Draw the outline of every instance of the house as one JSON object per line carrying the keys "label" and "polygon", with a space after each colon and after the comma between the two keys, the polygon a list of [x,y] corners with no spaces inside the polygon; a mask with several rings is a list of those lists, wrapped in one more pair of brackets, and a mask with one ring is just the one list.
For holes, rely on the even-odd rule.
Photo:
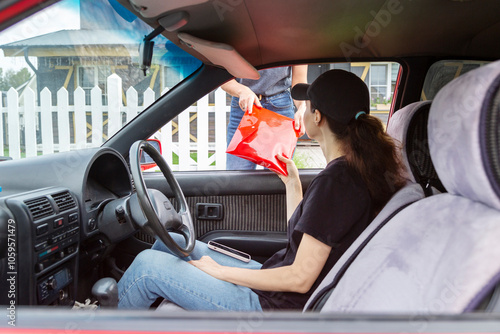
{"label": "house", "polygon": [[[133,31],[120,29],[127,17],[120,16],[117,12],[113,12],[109,6],[101,6],[99,11],[82,2],[79,6],[80,20],[80,30],[65,30],[53,32],[0,46],[4,53],[5,57],[23,57],[35,75],[36,84],[31,85],[38,94],[46,87],[52,92],[53,103],[56,104],[56,93],[62,86],[69,91],[69,103],[73,104],[73,91],[78,87],[83,88],[86,93],[86,102],[90,105],[90,91],[97,85],[103,91],[103,104],[106,104],[106,78],[114,72],[122,78],[127,78],[122,82],[124,104],[126,104],[125,95],[126,90],[132,86],[140,93],[144,92],[147,88],[153,89],[158,97],[166,88],[170,88],[187,74],[178,69],[185,69],[187,64],[194,66],[199,66],[199,62],[176,46],[161,36],[155,38],[154,64],[146,77],[139,68],[139,45],[145,35],[149,34],[152,29],[139,19],[132,23],[136,25]],[[108,2],[108,0],[95,0],[94,2]],[[160,65],[167,62],[161,60],[168,60],[168,65]],[[107,22],[104,28],[102,22]],[[29,60],[35,58],[35,63]],[[109,17],[115,18],[110,21]],[[105,21],[100,20],[105,17]]]}

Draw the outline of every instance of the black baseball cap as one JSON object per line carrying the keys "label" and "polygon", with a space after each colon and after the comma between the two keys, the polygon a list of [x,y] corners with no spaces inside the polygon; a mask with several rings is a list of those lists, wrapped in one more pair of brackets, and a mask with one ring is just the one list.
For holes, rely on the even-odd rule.
{"label": "black baseball cap", "polygon": [[292,88],[291,93],[294,100],[310,100],[312,105],[323,113],[337,122],[346,125],[360,112],[370,113],[370,103],[369,92],[367,86],[359,77],[352,73],[344,70],[334,69],[321,74],[312,84],[297,84]]}

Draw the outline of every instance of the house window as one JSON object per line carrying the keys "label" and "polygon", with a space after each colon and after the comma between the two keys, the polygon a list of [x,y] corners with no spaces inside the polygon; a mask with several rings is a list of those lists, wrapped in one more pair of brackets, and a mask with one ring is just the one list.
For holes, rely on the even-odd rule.
{"label": "house window", "polygon": [[163,79],[164,77],[163,87],[169,88],[170,89],[176,85],[178,83],[184,79],[181,72],[181,67],[179,66],[164,66],[164,74]]}
{"label": "house window", "polygon": [[370,70],[370,90],[372,102],[376,103],[380,103],[385,104],[390,98],[389,84],[388,75],[388,64],[372,64]]}
{"label": "house window", "polygon": [[103,105],[107,105],[107,77],[112,74],[108,66],[78,66],[78,84],[85,92],[86,100],[86,104],[90,106],[91,100],[91,90],[96,86],[100,87],[102,94],[102,101]]}
{"label": "house window", "polygon": [[396,84],[397,84],[397,80],[399,72],[400,66],[398,63],[393,63],[390,65],[391,69],[391,93],[392,95],[395,90]]}

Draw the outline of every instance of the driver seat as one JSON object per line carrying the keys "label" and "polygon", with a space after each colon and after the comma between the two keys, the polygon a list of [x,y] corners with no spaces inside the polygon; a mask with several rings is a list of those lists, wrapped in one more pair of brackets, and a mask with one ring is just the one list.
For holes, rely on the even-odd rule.
{"label": "driver seat", "polygon": [[164,299],[158,306],[156,309],[156,311],[166,312],[179,311],[186,311],[186,310],[174,303],[168,300]]}

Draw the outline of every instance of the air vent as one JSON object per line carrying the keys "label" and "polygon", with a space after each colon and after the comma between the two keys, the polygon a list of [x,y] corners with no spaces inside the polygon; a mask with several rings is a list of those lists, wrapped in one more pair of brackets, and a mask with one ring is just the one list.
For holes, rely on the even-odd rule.
{"label": "air vent", "polygon": [[54,212],[52,207],[47,197],[42,197],[40,198],[35,199],[31,200],[28,200],[24,202],[28,207],[29,211],[30,211],[34,221],[35,220],[51,215]]}
{"label": "air vent", "polygon": [[60,212],[67,210],[76,206],[76,204],[73,198],[70,193],[66,191],[66,192],[61,193],[53,195],[52,196],[58,207]]}

